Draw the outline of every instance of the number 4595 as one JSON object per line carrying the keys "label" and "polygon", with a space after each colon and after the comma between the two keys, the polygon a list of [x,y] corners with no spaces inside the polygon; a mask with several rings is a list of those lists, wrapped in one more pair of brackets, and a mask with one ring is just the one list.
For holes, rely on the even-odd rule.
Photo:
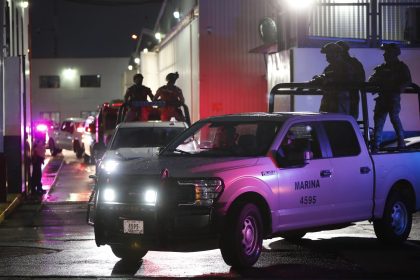
{"label": "number 4595", "polygon": [[315,204],[317,200],[316,197],[317,196],[302,196],[300,199],[300,204],[308,205],[309,204]]}

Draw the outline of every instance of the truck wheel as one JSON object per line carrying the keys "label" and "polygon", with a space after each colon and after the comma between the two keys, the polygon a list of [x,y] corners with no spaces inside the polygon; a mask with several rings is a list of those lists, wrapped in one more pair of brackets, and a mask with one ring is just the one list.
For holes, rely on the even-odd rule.
{"label": "truck wheel", "polygon": [[61,152],[60,150],[55,147],[55,144],[54,140],[50,138],[48,142],[48,147],[50,150],[50,152],[52,156],[56,156],[59,152]]}
{"label": "truck wheel", "polygon": [[375,233],[378,239],[384,243],[393,244],[400,244],[404,242],[408,237],[410,233],[412,224],[412,214],[409,209],[407,201],[398,193],[392,193],[388,199],[385,206],[384,214],[382,219],[374,220],[373,224]]}
{"label": "truck wheel", "polygon": [[131,261],[138,261],[140,260],[147,254],[148,250],[146,249],[133,249],[128,247],[128,245],[111,245],[112,252],[113,252],[115,256],[124,260]]}
{"label": "truck wheel", "polygon": [[74,151],[76,154],[76,156],[78,159],[82,158],[84,152],[84,148],[82,147],[78,141],[75,141],[74,144]]}
{"label": "truck wheel", "polygon": [[299,241],[305,236],[306,232],[302,231],[298,231],[294,232],[289,232],[281,234],[280,237],[284,238],[286,241],[293,242],[297,242]]}
{"label": "truck wheel", "polygon": [[240,206],[233,210],[227,221],[227,225],[226,229],[222,234],[220,241],[220,248],[224,261],[229,265],[240,268],[244,268],[252,266],[258,259],[261,253],[262,249],[263,232],[262,219],[258,208],[253,203],[248,203]]}

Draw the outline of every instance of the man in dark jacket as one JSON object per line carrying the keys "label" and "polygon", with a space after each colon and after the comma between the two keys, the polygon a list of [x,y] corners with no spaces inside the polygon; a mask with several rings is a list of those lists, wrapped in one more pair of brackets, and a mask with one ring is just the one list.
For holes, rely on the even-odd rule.
{"label": "man in dark jacket", "polygon": [[156,93],[155,98],[156,102],[160,100],[165,102],[165,107],[161,111],[161,120],[166,121],[170,120],[173,116],[177,121],[184,121],[185,119],[183,114],[180,108],[185,102],[185,100],[181,89],[174,84],[179,77],[178,71],[174,73],[169,73],[166,77],[167,84],[159,88]]}
{"label": "man in dark jacket", "polygon": [[403,126],[400,120],[399,115],[401,109],[400,100],[401,99],[400,94],[411,82],[411,76],[409,68],[404,62],[400,61],[398,57],[401,53],[400,48],[394,43],[382,44],[380,48],[385,51],[383,55],[385,62],[374,69],[374,72],[368,81],[375,85],[379,86],[379,96],[375,98],[376,103],[374,110],[374,136],[372,148],[373,151],[377,151],[382,140],[382,131],[388,114],[397,136],[399,149],[405,147]]}
{"label": "man in dark jacket", "polygon": [[143,78],[142,74],[134,74],[133,79],[134,85],[130,86],[127,90],[124,97],[124,103],[128,106],[128,110],[125,121],[134,121],[143,119],[141,107],[135,102],[147,101],[147,97],[149,97],[150,101],[153,101],[154,96],[153,95],[151,89],[143,85]]}
{"label": "man in dark jacket", "polygon": [[328,43],[321,48],[321,53],[326,54],[326,59],[329,64],[324,70],[322,74],[316,76],[309,82],[318,85],[323,88],[324,92],[319,110],[321,112],[341,113],[350,114],[350,94],[348,89],[343,88],[347,84],[351,83],[354,79],[353,77],[352,68],[344,60],[342,47],[334,43]]}
{"label": "man in dark jacket", "polygon": [[[357,58],[350,56],[349,51],[350,47],[345,41],[339,41],[335,43],[341,47],[342,47],[343,51],[343,57],[345,62],[351,66],[354,77],[354,81],[359,84],[365,82],[366,77],[364,68],[361,62]],[[357,121],[359,114],[359,107],[360,97],[358,89],[350,89],[350,113]]]}

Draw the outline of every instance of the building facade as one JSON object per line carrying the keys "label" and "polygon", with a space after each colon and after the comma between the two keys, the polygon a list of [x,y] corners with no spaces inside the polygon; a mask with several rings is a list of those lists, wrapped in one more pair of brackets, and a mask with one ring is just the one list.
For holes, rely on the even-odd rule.
{"label": "building facade", "polygon": [[[364,65],[367,77],[373,72],[373,68],[383,62],[382,52],[378,49],[381,43],[394,42],[398,43],[402,49],[401,59],[407,63],[411,70],[413,82],[420,84],[420,78],[418,74],[420,52],[419,17],[420,1],[368,0],[347,1],[331,0],[306,1],[313,5],[305,8],[294,5],[305,1],[213,0],[185,1],[165,0],[155,26],[155,32],[161,32],[161,39],[153,50],[154,55],[139,53],[140,56],[147,55],[149,59],[142,59],[140,71],[146,72],[150,69],[156,69],[156,73],[149,73],[149,84],[165,84],[164,78],[167,73],[177,71],[181,74],[177,83],[183,90],[194,121],[207,116],[249,111],[267,111],[269,90],[276,84],[282,82],[304,82],[321,73],[326,65],[325,56],[320,53],[320,47],[326,43],[341,40],[347,41],[351,48],[350,54],[358,57]],[[293,109],[289,106],[291,100],[287,97],[278,102],[277,110],[286,111],[302,110],[307,111],[318,111],[319,103],[318,97],[302,97],[295,100]],[[407,130],[420,131],[418,107],[414,96],[409,96],[403,102],[402,118],[407,118]],[[266,29],[263,23],[267,18],[272,20],[274,27]],[[369,111],[373,111],[373,98],[369,95]],[[174,21],[174,11],[182,17]],[[389,121],[385,128],[392,130]]]}
{"label": "building facade", "polygon": [[125,89],[132,84],[132,77],[133,73],[126,71],[127,67],[127,58],[52,58],[48,59],[31,59],[32,119],[50,119],[59,124],[64,119],[70,117],[80,117],[85,118],[90,115],[94,114],[98,106],[113,99],[121,99],[125,93]]}

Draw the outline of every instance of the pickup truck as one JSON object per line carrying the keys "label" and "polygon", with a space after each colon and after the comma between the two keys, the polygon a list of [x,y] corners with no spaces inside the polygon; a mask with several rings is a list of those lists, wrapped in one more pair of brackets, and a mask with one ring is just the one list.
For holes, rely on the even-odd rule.
{"label": "pickup truck", "polygon": [[301,239],[308,232],[345,227],[355,222],[367,220],[371,221],[378,239],[386,244],[400,244],[408,238],[412,223],[412,214],[420,209],[420,150],[370,153],[357,122],[350,116],[336,114],[314,113],[245,113],[213,117],[198,121],[169,143],[156,157],[135,159],[120,162],[117,170],[98,178],[93,203],[89,208],[93,216],[95,239],[97,246],[109,245],[116,256],[124,259],[139,260],[150,250],[161,250],[174,251],[207,249],[217,244],[226,263],[237,268],[251,267],[261,255],[263,239],[279,236],[291,240]]}
{"label": "pickup truck", "polygon": [[59,153],[64,149],[71,150],[75,152],[77,158],[81,158],[83,154],[84,150],[82,143],[82,137],[84,130],[84,124],[85,120],[81,118],[70,117],[72,118],[66,118],[58,129],[53,131],[48,140],[48,148],[50,149],[51,155],[55,156]]}

